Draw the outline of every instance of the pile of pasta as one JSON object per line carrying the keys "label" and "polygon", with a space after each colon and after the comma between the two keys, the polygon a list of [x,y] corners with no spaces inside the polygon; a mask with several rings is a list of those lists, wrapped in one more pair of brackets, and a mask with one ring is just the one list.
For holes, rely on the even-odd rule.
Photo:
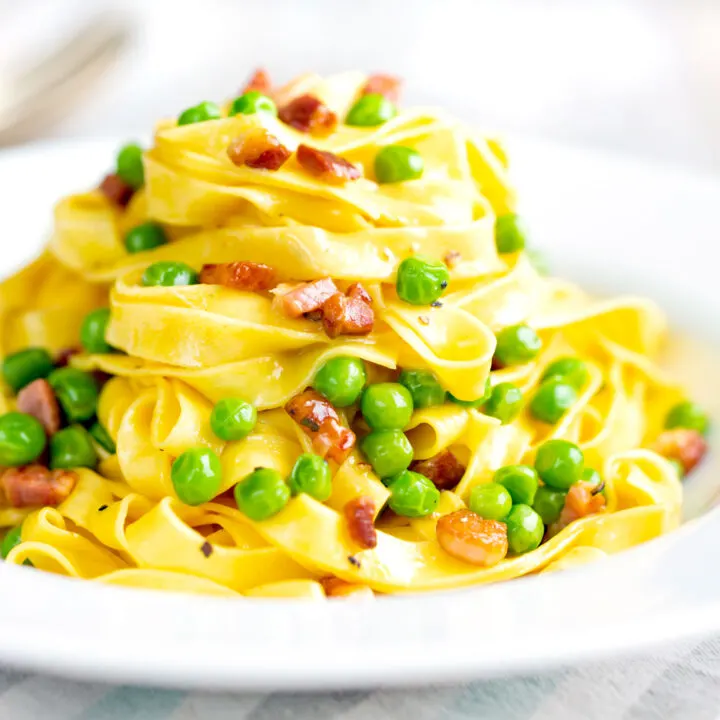
{"label": "pile of pasta", "polygon": [[[162,121],[143,157],[144,183],[124,199],[107,186],[64,198],[56,206],[54,232],[43,255],[0,286],[2,355],[40,346],[97,379],[101,387],[95,415],[113,443],[97,447],[97,465],[73,468],[73,491],[55,506],[16,506],[5,496],[0,507],[0,527],[21,529],[6,562],[110,584],[234,596],[318,598],[443,590],[496,581],[591,561],[652,539],[678,525],[682,499],[678,468],[655,450],[669,411],[683,399],[683,390],[652,363],[667,332],[664,318],[654,303],[636,296],[596,300],[571,283],[541,274],[525,250],[499,252],[495,222],[517,211],[503,146],[440,110],[403,108],[373,127],[342,122],[374,79],[358,72],[324,78],[308,74],[281,88],[262,87],[278,108],[309,95],[340,120],[315,133],[268,111],[228,113],[194,122]],[[439,487],[432,511],[414,518],[388,509],[394,483],[378,475],[361,448],[369,429],[357,405],[331,409],[354,438],[349,448],[325,455],[333,478],[331,495],[324,501],[298,491],[273,516],[254,521],[237,506],[232,490],[260,467],[288,477],[301,454],[320,453],[312,427],[296,422],[286,407],[309,388],[327,361],[341,356],[363,360],[369,383],[396,382],[401,369],[427,369],[447,393],[445,402],[415,408],[403,432],[412,445],[413,465],[450,451],[461,470],[452,488]],[[545,535],[538,548],[479,563],[452,553],[438,541],[437,523],[458,511],[467,521],[472,492],[509,464],[533,466],[538,448],[556,438],[580,447],[586,467],[598,470],[604,503]],[[316,312],[290,318],[277,303],[283,292],[329,278],[341,294],[358,283],[374,318],[371,331],[332,335]],[[240,289],[229,284],[149,285],[142,280],[146,268],[161,261],[182,262],[200,274],[204,266],[271,266],[277,285],[271,289]],[[588,374],[571,405],[554,424],[540,420],[528,409],[550,363],[565,357],[581,358]],[[172,480],[173,465],[188,449],[209,448],[220,460],[222,481],[213,498],[198,505],[181,502]],[[449,276],[438,300],[422,306],[402,300],[397,289],[398,266],[412,256],[443,263]],[[227,398],[240,398],[257,408],[257,422],[245,438],[225,441],[211,430],[213,406]],[[423,172],[404,182],[378,182],[373,169],[376,156],[386,146],[409,147],[423,158]],[[504,365],[495,358],[497,334],[518,324],[532,327],[542,345],[529,361]],[[233,162],[227,148],[257,134],[289,151],[279,168]],[[302,144],[341,159],[359,171],[354,177],[334,178],[306,171],[294,154]],[[81,326],[89,311],[110,308],[105,338],[113,351],[91,354],[80,347]],[[510,382],[522,392],[523,407],[507,422],[483,411],[491,389]],[[162,226],[168,242],[129,253],[125,238],[131,229],[149,221]],[[348,505],[361,499],[371,511],[368,543],[348,526]],[[5,385],[3,413],[16,409],[16,395]]]}

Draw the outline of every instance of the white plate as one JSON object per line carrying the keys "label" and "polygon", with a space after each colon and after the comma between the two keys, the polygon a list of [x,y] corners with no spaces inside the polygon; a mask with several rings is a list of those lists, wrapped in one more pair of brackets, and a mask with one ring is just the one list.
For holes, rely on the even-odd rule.
{"label": "white plate", "polygon": [[[416,597],[384,598],[374,603],[228,600],[114,588],[0,564],[0,662],[81,678],[202,688],[249,689],[322,689],[454,681],[550,668],[609,655],[643,650],[655,645],[720,629],[720,517],[715,509],[670,535],[586,568],[469,590]],[[674,324],[717,346],[720,335],[720,291],[717,286],[720,186],[711,181],[552,146],[517,141],[510,144],[516,180],[538,244],[549,250],[558,271],[603,291],[645,293],[663,304]],[[3,269],[11,270],[31,258],[48,230],[52,203],[64,193],[96,183],[113,158],[116,142],[97,141],[28,147],[0,155],[0,184]],[[714,353],[701,346],[688,351],[679,365],[697,397],[720,418]],[[688,483],[687,514],[692,518],[708,507],[717,488],[710,463]]]}

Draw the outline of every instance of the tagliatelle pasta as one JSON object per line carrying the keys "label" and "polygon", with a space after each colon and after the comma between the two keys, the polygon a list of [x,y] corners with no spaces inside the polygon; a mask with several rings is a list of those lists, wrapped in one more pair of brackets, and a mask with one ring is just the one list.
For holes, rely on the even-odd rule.
{"label": "tagliatelle pasta", "polygon": [[[261,95],[255,86],[224,107],[203,103],[159,124],[151,148],[124,147],[116,170],[99,188],[58,202],[53,235],[43,255],[0,286],[0,345],[5,358],[0,435],[2,552],[7,562],[108,584],[236,597],[321,599],[450,589],[576,566],[644,542],[678,526],[682,501],[680,477],[702,458],[707,419],[653,362],[667,331],[659,308],[643,298],[596,299],[566,281],[542,275],[530,261],[503,146],[439,110],[397,108],[395,79],[351,73],[323,79],[312,74]],[[63,429],[48,429],[47,414],[59,411]]]}

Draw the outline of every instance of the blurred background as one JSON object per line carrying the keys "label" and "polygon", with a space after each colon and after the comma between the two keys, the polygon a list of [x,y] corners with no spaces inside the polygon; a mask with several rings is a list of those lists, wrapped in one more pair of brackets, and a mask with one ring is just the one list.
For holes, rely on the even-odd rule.
{"label": "blurred background", "polygon": [[204,99],[218,100],[233,94],[255,66],[264,65],[279,82],[307,69],[328,72],[356,68],[394,73],[405,77],[407,103],[442,103],[483,126],[607,150],[711,172],[720,172],[720,0],[340,0],[0,0],[0,145],[71,136],[140,136],[148,134],[155,120]]}

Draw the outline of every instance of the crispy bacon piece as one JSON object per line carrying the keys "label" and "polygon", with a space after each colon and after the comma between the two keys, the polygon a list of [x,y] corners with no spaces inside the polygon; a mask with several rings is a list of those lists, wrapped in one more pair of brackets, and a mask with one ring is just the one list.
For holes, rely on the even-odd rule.
{"label": "crispy bacon piece", "polygon": [[357,298],[362,300],[369,305],[371,305],[373,301],[371,296],[369,294],[365,289],[361,283],[357,282],[350,285],[346,291],[346,295],[350,298]]}
{"label": "crispy bacon piece", "polygon": [[410,470],[421,474],[430,479],[437,488],[441,490],[450,490],[456,486],[462,478],[466,470],[465,466],[460,463],[452,452],[446,449],[428,459],[415,461],[410,465]]}
{"label": "crispy bacon piece", "polygon": [[66,470],[50,470],[42,465],[34,464],[23,467],[6,469],[0,478],[0,485],[9,504],[14,507],[56,506],[65,500],[73,490],[78,479],[74,472]]}
{"label": "crispy bacon piece", "polygon": [[326,182],[334,184],[341,184],[351,180],[355,180],[361,177],[360,169],[345,159],[330,152],[319,150],[300,143],[297,149],[296,156],[299,164],[308,173]]}
{"label": "crispy bacon piece", "polygon": [[287,292],[277,297],[281,309],[288,317],[297,318],[307,313],[312,313],[320,310],[329,298],[339,291],[331,278],[324,278],[319,280],[300,284]]}
{"label": "crispy bacon piece", "polygon": [[341,335],[366,335],[372,331],[374,323],[374,313],[372,307],[364,300],[359,297],[348,297],[338,292],[329,298],[322,307],[323,317],[323,325],[326,333],[331,339]]}
{"label": "crispy bacon piece", "polygon": [[507,525],[499,521],[484,519],[468,509],[461,509],[442,517],[438,520],[436,530],[438,542],[447,553],[456,558],[474,565],[488,567],[498,564],[508,553]]}
{"label": "crispy bacon piece", "polygon": [[252,91],[256,91],[267,95],[272,91],[272,85],[269,75],[264,68],[258,68],[255,71],[239,94],[243,94]]}
{"label": "crispy bacon piece", "polygon": [[263,128],[256,128],[232,141],[227,149],[228,157],[235,166],[245,166],[255,169],[264,169],[276,172],[288,159],[293,153],[286,147],[273,135]]}
{"label": "crispy bacon piece", "polygon": [[349,533],[353,541],[365,549],[370,549],[376,547],[377,543],[377,533],[374,524],[374,518],[376,510],[375,504],[372,498],[365,496],[359,496],[349,501],[344,507],[344,513],[348,528]]}
{"label": "crispy bacon piece", "polygon": [[264,264],[245,261],[217,264],[204,264],[200,274],[200,282],[206,284],[220,285],[235,289],[256,292],[268,290],[276,285],[276,274],[274,268]]}
{"label": "crispy bacon piece", "polygon": [[99,186],[99,190],[115,205],[122,208],[125,208],[134,194],[134,189],[128,185],[116,174],[108,174],[103,180]]}
{"label": "crispy bacon piece", "polygon": [[293,99],[286,105],[279,109],[278,116],[281,121],[300,131],[314,135],[327,135],[335,129],[338,121],[337,115],[332,111],[319,99],[309,94],[303,94]]}
{"label": "crispy bacon piece", "polygon": [[595,484],[581,481],[572,485],[568,491],[563,508],[559,517],[547,530],[547,536],[552,537],[566,527],[572,522],[586,516],[602,512],[606,506],[605,496],[595,491],[599,488]]}
{"label": "crispy bacon piece", "polygon": [[49,437],[59,430],[61,425],[60,410],[54,391],[46,379],[37,379],[20,390],[17,396],[17,407],[18,411],[31,415],[40,421]]}
{"label": "crispy bacon piece", "polygon": [[653,448],[657,453],[669,459],[674,459],[680,462],[687,474],[701,461],[707,451],[707,444],[703,436],[696,430],[677,428],[662,432],[655,441]]}
{"label": "crispy bacon piece", "polygon": [[348,582],[336,577],[327,577],[320,580],[327,597],[351,597],[354,599],[369,599],[374,597],[374,594],[368,586],[360,584]]}
{"label": "crispy bacon piece", "polygon": [[58,352],[54,360],[56,367],[64,367],[68,365],[71,357],[78,354],[81,354],[82,350],[76,347],[72,347],[70,348],[66,348]]}
{"label": "crispy bacon piece", "polygon": [[308,389],[291,399],[285,406],[286,411],[303,429],[312,439],[314,452],[322,457],[327,457],[339,463],[343,462],[354,445],[356,438],[353,432],[342,425],[336,410],[324,397],[315,391]]}
{"label": "crispy bacon piece", "polygon": [[379,94],[394,103],[398,102],[399,98],[402,81],[398,78],[390,75],[382,74],[373,74],[368,79],[361,92],[362,95],[371,94]]}

